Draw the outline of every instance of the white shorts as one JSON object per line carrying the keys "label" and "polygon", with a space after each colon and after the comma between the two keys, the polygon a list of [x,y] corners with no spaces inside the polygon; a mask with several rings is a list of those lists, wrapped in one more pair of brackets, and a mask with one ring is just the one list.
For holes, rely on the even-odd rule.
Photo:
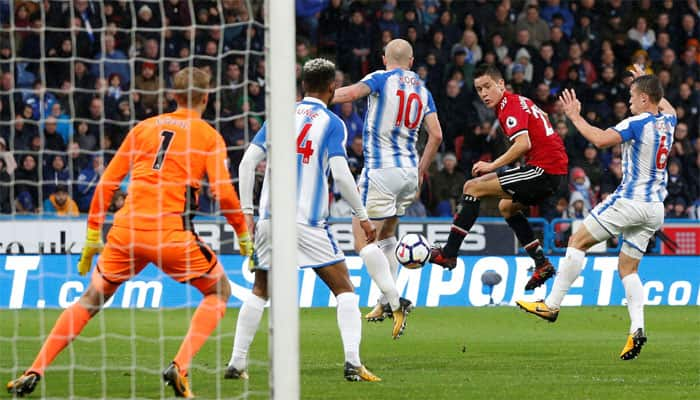
{"label": "white shorts", "polygon": [[382,219],[404,215],[406,209],[414,200],[418,190],[418,168],[402,168],[392,167],[394,168],[370,169],[365,168],[359,180],[358,184],[362,201],[367,210],[368,216],[372,219]]}
{"label": "white shorts", "polygon": [[[345,260],[344,255],[338,244],[327,228],[315,227],[304,224],[297,223],[298,262],[296,266],[303,268],[319,268],[335,264]],[[271,251],[272,247],[271,238],[271,227],[269,219],[260,219],[256,224],[254,239],[255,249],[255,254],[257,258],[257,270],[269,270],[271,263]]]}
{"label": "white shorts", "polygon": [[664,205],[660,202],[645,202],[627,199],[613,194],[603,202],[597,205],[585,219],[584,224],[595,240],[603,241],[621,234],[623,235],[623,244],[620,250],[632,258],[641,259],[654,233],[662,226],[664,219]]}

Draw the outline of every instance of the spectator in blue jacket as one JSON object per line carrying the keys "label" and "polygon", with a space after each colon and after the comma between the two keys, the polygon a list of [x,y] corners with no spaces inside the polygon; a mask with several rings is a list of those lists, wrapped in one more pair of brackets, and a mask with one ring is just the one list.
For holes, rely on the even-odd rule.
{"label": "spectator in blue jacket", "polygon": [[352,141],[354,137],[362,134],[363,122],[362,118],[358,115],[352,102],[341,103],[340,116],[347,128],[348,132],[348,141]]}
{"label": "spectator in blue jacket", "polygon": [[77,191],[77,199],[79,210],[82,212],[88,212],[92,198],[94,194],[96,186],[105,168],[103,155],[95,155],[87,167],[81,170],[78,179],[76,187]]}

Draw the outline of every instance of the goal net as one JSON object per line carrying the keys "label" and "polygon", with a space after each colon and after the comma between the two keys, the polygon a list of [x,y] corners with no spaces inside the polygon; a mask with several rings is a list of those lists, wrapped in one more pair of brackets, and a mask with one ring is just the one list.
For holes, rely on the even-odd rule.
{"label": "goal net", "polygon": [[[96,1],[92,0],[30,1],[0,1],[0,138],[0,377],[8,379],[18,376],[29,367],[61,311],[77,301],[91,280],[77,274],[76,266],[84,242],[86,218],[96,183],[131,128],[143,119],[174,110],[173,75],[187,66],[202,68],[212,77],[208,106],[202,117],[222,135],[227,146],[228,168],[233,181],[237,183],[238,165],[245,149],[266,118],[267,67],[265,37],[267,29],[263,0],[194,0]],[[134,279],[125,283],[69,347],[50,365],[35,392],[37,398],[141,398],[170,397],[173,390],[163,385],[160,375],[176,353],[202,296],[194,288],[176,282],[150,264]],[[250,354],[249,371],[254,380],[237,382],[223,380],[231,350],[238,307],[246,297],[253,280],[245,259],[240,256],[235,233],[222,217],[206,181],[202,182],[194,226],[201,239],[215,251],[233,285],[227,314],[192,363],[189,374],[193,392],[204,398],[267,398],[269,367],[265,318]],[[111,200],[110,214],[121,208],[128,193],[129,175]],[[110,226],[111,216],[107,216],[103,237]]]}

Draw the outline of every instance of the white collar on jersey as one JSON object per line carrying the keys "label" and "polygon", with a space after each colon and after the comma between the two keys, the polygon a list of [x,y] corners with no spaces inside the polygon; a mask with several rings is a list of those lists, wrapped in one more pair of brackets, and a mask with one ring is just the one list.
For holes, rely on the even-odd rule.
{"label": "white collar on jersey", "polygon": [[307,102],[316,103],[325,107],[327,107],[325,103],[319,99],[318,98],[310,97],[307,96],[302,99],[302,102]]}

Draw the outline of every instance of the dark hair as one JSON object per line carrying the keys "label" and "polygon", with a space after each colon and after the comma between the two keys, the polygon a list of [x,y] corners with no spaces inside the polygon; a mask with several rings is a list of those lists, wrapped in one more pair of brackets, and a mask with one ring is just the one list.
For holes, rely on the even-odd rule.
{"label": "dark hair", "polygon": [[664,90],[659,80],[656,76],[652,75],[645,75],[635,78],[631,84],[635,85],[639,91],[643,93],[648,95],[650,99],[653,104],[658,104],[664,96]]}
{"label": "dark hair", "polygon": [[475,69],[474,73],[473,78],[476,79],[480,77],[488,75],[495,81],[503,79],[503,76],[499,69],[493,64],[482,64]]}
{"label": "dark hair", "polygon": [[318,93],[325,92],[330,84],[335,80],[335,66],[332,62],[322,58],[316,58],[305,63],[302,71],[304,88],[306,92]]}

